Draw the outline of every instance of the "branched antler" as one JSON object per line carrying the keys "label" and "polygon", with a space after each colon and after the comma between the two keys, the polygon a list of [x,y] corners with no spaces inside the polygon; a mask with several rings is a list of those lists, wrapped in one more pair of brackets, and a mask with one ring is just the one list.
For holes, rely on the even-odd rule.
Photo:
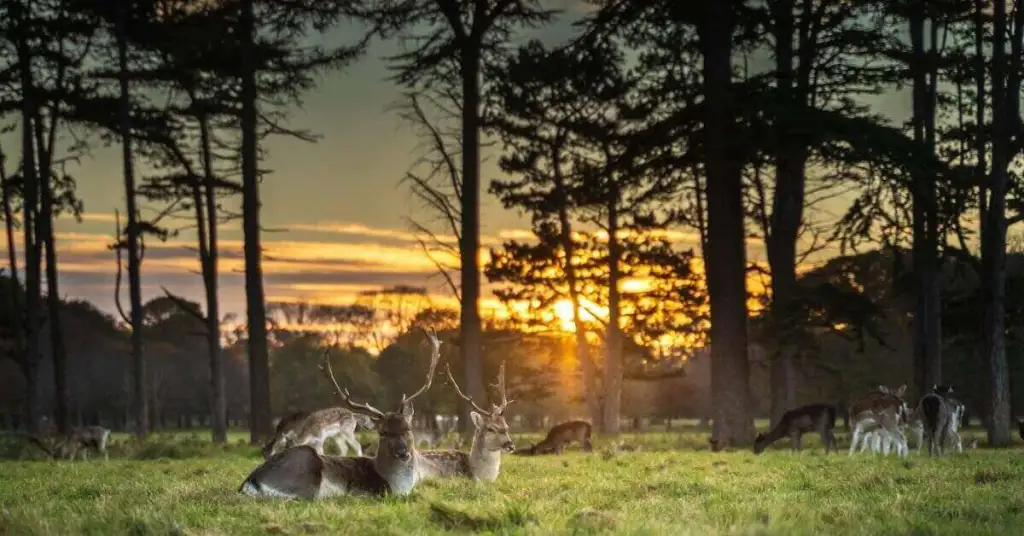
{"label": "branched antler", "polygon": [[440,356],[441,340],[436,336],[436,331],[432,329],[428,331],[424,328],[424,332],[432,347],[432,352],[430,360],[430,364],[426,380],[423,386],[412,395],[407,397],[403,394],[400,406],[400,410],[405,413],[412,414],[412,408],[411,402],[431,387],[433,379]]}
{"label": "branched antler", "polygon": [[384,418],[385,414],[367,403],[359,403],[352,400],[347,389],[342,389],[336,380],[332,370],[329,358],[329,348],[326,348],[319,366],[320,370],[325,373],[334,387],[336,395],[345,407],[355,412],[367,415],[373,420]]}
{"label": "branched antler", "polygon": [[448,379],[454,388],[458,396],[468,403],[479,413],[487,415],[502,415],[508,404],[514,401],[507,399],[505,385],[505,364],[503,361],[499,369],[498,382],[492,385],[497,391],[501,399],[500,404],[492,404],[492,410],[488,411],[484,410],[469,397],[462,392],[454,378],[447,363],[446,364],[446,371]]}
{"label": "branched antler", "polygon": [[500,405],[493,405],[492,413],[498,415],[502,415],[507,407],[508,404],[514,401],[507,398],[505,383],[505,362],[503,361],[500,366],[498,378],[498,382],[492,385],[496,389],[501,400]]}

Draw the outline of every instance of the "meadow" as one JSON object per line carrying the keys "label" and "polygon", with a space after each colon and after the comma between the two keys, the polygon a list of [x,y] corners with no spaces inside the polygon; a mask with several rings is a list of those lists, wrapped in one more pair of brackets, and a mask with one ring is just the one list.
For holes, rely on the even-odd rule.
{"label": "meadow", "polygon": [[[122,436],[115,438],[110,461],[0,461],[0,534],[35,535],[85,534],[186,535],[235,534],[433,534],[468,532],[499,534],[872,534],[1018,534],[1024,525],[1024,450],[1019,442],[1010,450],[975,449],[933,460],[914,452],[907,458],[839,454],[826,456],[816,438],[805,436],[805,451],[793,455],[784,441],[757,457],[750,451],[710,452],[704,432],[691,430],[626,434],[615,440],[596,440],[593,454],[572,450],[561,456],[505,456],[499,481],[486,486],[465,480],[431,481],[418,485],[410,497],[378,499],[347,497],[316,503],[255,500],[235,493],[242,480],[262,461],[256,448],[247,446],[243,434],[233,434],[228,446],[213,446],[198,434],[159,435],[141,445]],[[524,447],[540,438],[536,434],[515,435],[516,444]],[[981,437],[981,430],[970,429],[964,437]],[[849,438],[837,429],[841,449]]]}

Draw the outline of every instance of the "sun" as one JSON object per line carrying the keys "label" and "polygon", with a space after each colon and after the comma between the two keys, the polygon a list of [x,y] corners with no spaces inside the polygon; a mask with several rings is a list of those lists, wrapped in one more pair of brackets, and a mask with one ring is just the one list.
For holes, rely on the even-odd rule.
{"label": "sun", "polygon": [[560,328],[565,331],[574,332],[576,327],[574,322],[573,313],[573,305],[571,301],[566,298],[555,303],[553,307],[554,313],[560,324]]}

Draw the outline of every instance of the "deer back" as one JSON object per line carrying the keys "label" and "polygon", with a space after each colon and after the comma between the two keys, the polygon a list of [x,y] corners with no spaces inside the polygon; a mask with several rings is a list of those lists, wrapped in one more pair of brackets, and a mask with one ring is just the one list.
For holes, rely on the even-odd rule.
{"label": "deer back", "polygon": [[899,412],[902,408],[903,404],[903,400],[895,395],[878,391],[873,391],[854,402],[850,409],[850,418],[855,419],[860,415],[867,412],[879,413],[886,412]]}
{"label": "deer back", "polygon": [[311,447],[299,446],[276,454],[255,469],[240,486],[239,492],[255,497],[276,498],[295,498],[312,500],[353,493],[379,495],[388,492],[387,482],[376,472],[373,461],[369,458],[321,456]]}

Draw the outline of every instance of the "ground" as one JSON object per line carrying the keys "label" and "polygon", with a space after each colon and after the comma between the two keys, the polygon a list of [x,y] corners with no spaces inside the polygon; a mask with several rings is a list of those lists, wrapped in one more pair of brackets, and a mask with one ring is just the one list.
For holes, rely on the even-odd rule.
{"label": "ground", "polygon": [[[409,498],[372,499],[347,497],[317,503],[258,500],[240,496],[235,490],[261,459],[256,448],[245,446],[242,436],[234,434],[228,447],[213,447],[197,437],[159,437],[142,446],[120,439],[109,462],[0,461],[0,534],[381,534],[434,534],[471,531],[501,534],[565,534],[570,533],[681,534],[873,534],[1020,534],[1024,525],[1024,450],[1018,442],[1011,450],[977,449],[935,460],[915,453],[906,458],[840,454],[825,456],[818,442],[805,435],[805,452],[792,455],[784,441],[757,457],[750,451],[714,453],[707,449],[706,433],[691,430],[625,435],[615,442],[598,440],[593,455],[573,450],[565,455],[532,457],[506,456],[497,483],[480,485],[466,480],[435,481],[419,485]],[[537,440],[537,436],[518,436],[520,447]],[[838,433],[841,447],[849,439]]]}

